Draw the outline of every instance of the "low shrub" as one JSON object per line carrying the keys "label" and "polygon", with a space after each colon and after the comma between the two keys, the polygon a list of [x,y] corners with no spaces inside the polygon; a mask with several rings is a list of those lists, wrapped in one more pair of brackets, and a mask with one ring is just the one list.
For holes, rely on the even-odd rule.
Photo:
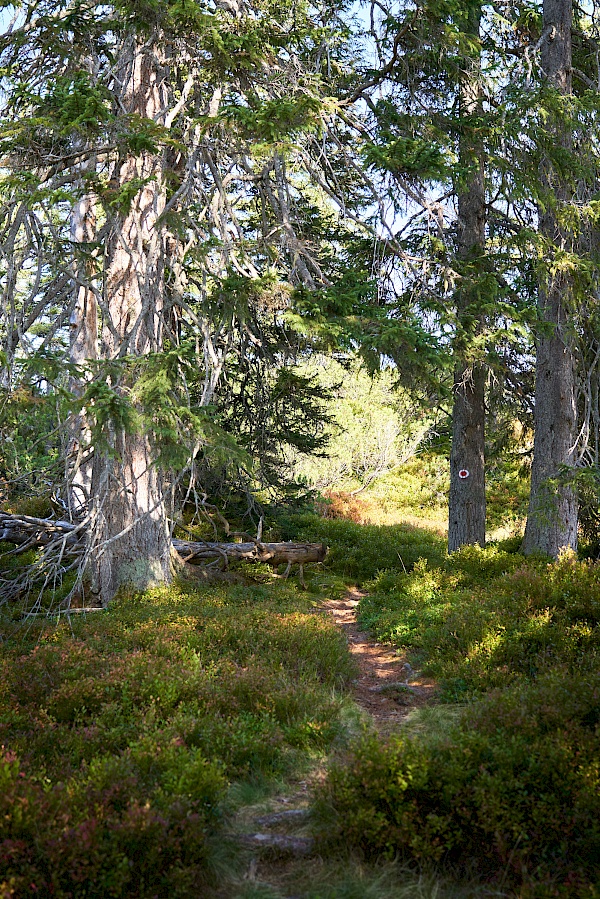
{"label": "low shrub", "polygon": [[156,589],[143,595],[124,596],[105,611],[52,626],[39,618],[20,631],[14,621],[5,623],[12,636],[0,645],[0,746],[9,747],[0,766],[0,897],[56,896],[61,897],[187,897],[199,894],[207,882],[219,841],[212,838],[221,826],[221,802],[231,779],[261,781],[290,772],[309,755],[322,753],[340,734],[341,689],[356,675],[343,636],[326,616],[315,615],[311,597],[280,581],[267,586]]}
{"label": "low shrub", "polygon": [[411,514],[436,521],[440,519],[447,522],[447,505],[449,485],[449,467],[447,457],[429,452],[423,452],[410,458],[403,464],[374,482],[366,494],[385,510],[394,511],[400,516]]}
{"label": "low shrub", "polygon": [[600,632],[597,627],[600,611],[600,565],[566,554],[555,563],[526,559],[493,547],[466,547],[451,556],[442,567],[433,569],[424,561],[418,562],[410,572],[383,571],[365,586],[369,592],[359,606],[360,622],[380,639],[413,652],[415,664],[423,664],[428,673],[439,679],[446,699],[456,701],[523,679],[534,678],[543,671],[561,664],[576,672],[585,659],[586,666],[597,669],[600,662]]}
{"label": "low shrub", "polygon": [[[216,810],[225,788],[224,776],[215,766],[179,747],[167,747],[165,752],[152,752],[152,765],[131,753],[126,760],[106,759],[92,766],[74,789],[60,782],[48,786],[21,772],[15,756],[5,751],[0,759],[0,893],[2,897],[48,896],[65,897],[80,896],[101,899],[108,896],[149,897],[185,897],[205,883],[208,838],[215,825]],[[174,769],[180,776],[173,779]]]}
{"label": "low shrub", "polygon": [[370,513],[372,509],[372,504],[356,495],[341,491],[325,490],[322,498],[315,503],[315,509],[322,518],[347,520],[357,524],[364,524],[369,522]]}
{"label": "low shrub", "polygon": [[402,571],[411,570],[418,558],[425,558],[432,564],[441,564],[446,555],[444,541],[435,533],[407,525],[390,525],[382,526],[358,524],[352,521],[335,518],[323,518],[311,512],[280,517],[279,526],[284,539],[295,539],[326,543],[329,548],[329,553],[323,567],[326,571],[334,573],[359,584],[363,584],[376,576],[377,572],[383,569]]}
{"label": "low shrub", "polygon": [[362,741],[345,761],[332,767],[317,807],[322,838],[358,847],[368,854],[401,854],[417,860],[447,861],[463,867],[476,861],[480,875],[519,886],[518,896],[594,897],[600,878],[600,675],[572,679],[564,669],[545,674],[535,685],[518,684],[502,692],[495,692],[466,710],[444,741],[428,742],[427,737],[397,738],[384,743],[373,736]]}

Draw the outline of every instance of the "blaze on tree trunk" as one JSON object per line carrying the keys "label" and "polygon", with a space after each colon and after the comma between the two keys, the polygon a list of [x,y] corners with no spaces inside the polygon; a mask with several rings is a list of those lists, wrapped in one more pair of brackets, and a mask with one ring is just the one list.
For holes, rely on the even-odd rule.
{"label": "blaze on tree trunk", "polygon": [[[560,478],[561,467],[572,465],[576,435],[575,364],[569,325],[573,286],[571,275],[550,264],[539,287],[539,314],[544,326],[537,338],[535,406],[534,415],[534,446],[529,510],[522,551],[528,554],[539,552],[555,557],[563,547],[577,548],[578,501],[571,488],[557,481],[552,485],[548,479]],[[543,14],[545,39],[541,51],[541,66],[550,84],[563,96],[571,94],[571,52],[572,0],[544,0]],[[540,232],[548,249],[548,255],[570,249],[572,237],[557,221],[556,206],[567,205],[572,199],[568,183],[553,168],[547,158],[542,165],[542,184],[548,194],[554,193],[553,202],[546,202],[540,213]],[[571,136],[558,111],[555,116],[550,129],[557,145],[570,153],[572,143]]]}
{"label": "blaze on tree trunk", "polygon": [[[108,448],[96,447],[94,460],[91,560],[92,589],[105,605],[122,584],[144,589],[153,584],[171,581],[172,555],[161,473],[153,463],[155,458],[151,436],[145,432],[132,432],[113,423],[105,437]],[[160,155],[145,151],[138,155],[128,154],[119,161],[114,179],[116,188],[124,196],[128,186],[140,185],[130,202],[114,218],[106,246],[104,315],[102,333],[102,356],[108,360],[125,356],[138,357],[161,350],[164,295],[164,238],[158,220],[166,204]],[[164,71],[157,56],[157,47],[148,42],[142,45],[132,38],[121,55],[115,78],[122,85],[121,108],[127,115],[161,122],[166,110]],[[126,390],[132,386],[125,367],[115,389]]]}
{"label": "blaze on tree trunk", "polygon": [[[465,60],[460,89],[460,121],[461,133],[459,141],[460,168],[466,172],[464,185],[458,196],[458,252],[462,278],[456,297],[456,307],[458,331],[454,347],[456,362],[454,376],[453,426],[450,468],[448,551],[452,552],[465,544],[485,544],[485,536],[485,366],[469,357],[469,341],[481,331],[483,323],[479,309],[479,293],[477,278],[485,247],[485,181],[482,145],[476,134],[477,123],[471,120],[481,112],[481,80],[479,51],[475,52]],[[482,8],[476,6],[469,13],[466,32],[478,42]]]}

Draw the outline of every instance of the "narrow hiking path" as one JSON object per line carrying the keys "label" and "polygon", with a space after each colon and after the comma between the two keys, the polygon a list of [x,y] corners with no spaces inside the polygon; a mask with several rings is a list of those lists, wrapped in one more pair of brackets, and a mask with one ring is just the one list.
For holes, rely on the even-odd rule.
{"label": "narrow hiking path", "polygon": [[[300,899],[297,889],[300,884],[307,885],[324,865],[310,832],[310,806],[312,790],[324,775],[324,768],[320,764],[305,780],[294,784],[295,788],[287,795],[276,796],[256,807],[248,807],[238,812],[236,842],[252,852],[242,883],[252,892],[252,887],[270,889],[286,899]],[[356,703],[369,717],[377,731],[383,735],[390,735],[399,731],[410,712],[435,700],[436,684],[415,672],[402,654],[373,640],[357,623],[357,608],[363,595],[357,588],[350,588],[342,599],[325,599],[318,611],[333,616],[335,623],[346,635],[349,650],[358,665],[358,676],[352,687],[352,694]],[[243,888],[235,897],[246,894]]]}
{"label": "narrow hiking path", "polygon": [[326,600],[322,607],[334,617],[335,622],[346,635],[350,652],[358,664],[359,674],[352,691],[356,702],[372,719],[375,727],[380,733],[389,734],[394,732],[413,709],[422,707],[435,699],[436,684],[413,670],[404,655],[375,641],[359,627],[357,620],[357,607],[364,594],[355,588],[350,588],[343,598]]}

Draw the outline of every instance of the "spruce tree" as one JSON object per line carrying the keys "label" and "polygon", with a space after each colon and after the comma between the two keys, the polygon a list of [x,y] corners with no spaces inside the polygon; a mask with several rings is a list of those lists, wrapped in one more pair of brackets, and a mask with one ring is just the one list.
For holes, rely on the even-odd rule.
{"label": "spruce tree", "polygon": [[[72,373],[76,413],[71,429],[71,454],[94,455],[90,497],[86,508],[71,507],[89,534],[86,567],[93,590],[105,605],[122,583],[139,588],[170,579],[173,565],[166,488],[172,502],[179,479],[202,447],[215,442],[215,423],[201,411],[212,400],[232,345],[228,336],[237,327],[253,331],[232,281],[280,284],[257,295],[279,292],[289,310],[296,287],[315,292],[331,284],[302,206],[315,171],[306,176],[306,162],[317,168],[334,106],[323,88],[331,69],[332,49],[323,57],[324,40],[341,46],[345,38],[331,10],[286,10],[266,0],[252,9],[232,4],[209,10],[187,3],[54,6],[31,2],[18,12],[1,45],[9,94],[3,121],[4,195],[22,203],[15,221],[5,218],[5,232],[22,231],[26,255],[45,276],[25,304],[22,281],[12,278],[3,309],[8,320],[12,305],[24,304],[20,330],[7,324],[5,334],[24,353],[30,327],[44,321],[46,346],[65,360],[66,322],[72,318],[73,336],[67,370]],[[47,240],[35,241],[23,221],[29,214],[54,236],[58,251],[46,256]],[[90,475],[79,466],[70,489],[84,495]],[[206,374],[201,397],[190,390],[198,361]]]}
{"label": "spruce tree", "polygon": [[484,144],[478,136],[482,120],[481,47],[480,29],[482,13],[481,6],[475,3],[465,10],[464,33],[468,40],[468,51],[459,80],[459,99],[460,133],[458,143],[462,185],[458,192],[457,253],[460,282],[456,295],[457,333],[454,342],[454,374],[450,471],[448,550],[452,552],[464,544],[485,544],[485,391],[487,371],[482,361],[468,357],[470,340],[481,333],[483,326],[483,313],[479,296],[480,272],[486,249],[486,213]]}
{"label": "spruce tree", "polygon": [[525,553],[541,552],[556,557],[562,548],[577,546],[577,500],[571,485],[555,481],[562,473],[560,469],[573,463],[576,440],[576,370],[573,333],[574,291],[573,275],[564,259],[574,251],[572,232],[564,223],[564,213],[574,197],[568,167],[564,162],[573,153],[573,142],[569,124],[570,116],[564,116],[564,105],[572,92],[572,31],[573,9],[571,0],[544,0],[540,63],[551,99],[547,128],[564,159],[562,173],[548,156],[542,162],[541,180],[543,189],[539,220],[540,231],[549,259],[544,266],[539,288],[540,319],[542,324],[537,339],[535,404],[534,416],[535,426],[530,505],[523,545]]}

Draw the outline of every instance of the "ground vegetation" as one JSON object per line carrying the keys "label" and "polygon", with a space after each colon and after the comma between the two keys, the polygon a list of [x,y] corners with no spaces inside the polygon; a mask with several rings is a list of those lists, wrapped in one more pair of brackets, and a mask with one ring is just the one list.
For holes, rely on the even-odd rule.
{"label": "ground vegetation", "polygon": [[0,898],[197,896],[219,899],[504,897],[510,899],[596,899],[600,889],[600,697],[598,201],[598,13],[563,0],[505,5],[458,0],[359,4],[230,0],[154,3],[30,0],[6,7],[1,19],[0,216]]}

